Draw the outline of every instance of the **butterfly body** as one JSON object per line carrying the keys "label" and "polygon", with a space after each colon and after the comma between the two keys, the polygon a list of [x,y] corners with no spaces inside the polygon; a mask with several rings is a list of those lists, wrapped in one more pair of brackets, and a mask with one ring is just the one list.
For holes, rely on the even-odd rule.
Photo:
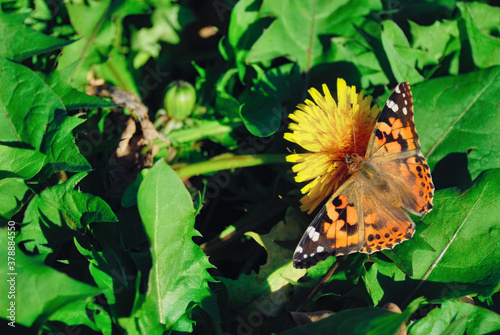
{"label": "butterfly body", "polygon": [[422,216],[431,210],[434,187],[428,166],[420,151],[420,147],[413,119],[413,103],[410,88],[407,83],[400,83],[390,96],[379,116],[371,137],[364,157],[357,154],[346,154],[345,161],[348,171],[345,181],[333,194],[313,220],[296,248],[293,259],[294,267],[307,268],[330,256],[345,255],[355,252],[371,253],[383,249],[391,249],[396,245],[412,237],[415,227],[407,212]]}

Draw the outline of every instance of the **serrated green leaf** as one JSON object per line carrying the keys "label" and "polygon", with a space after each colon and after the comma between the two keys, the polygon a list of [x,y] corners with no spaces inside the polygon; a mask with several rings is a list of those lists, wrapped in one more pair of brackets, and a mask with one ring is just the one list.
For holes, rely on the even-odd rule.
{"label": "serrated green leaf", "polygon": [[24,180],[20,178],[4,178],[0,180],[0,217],[8,220],[16,213],[20,210],[23,204],[22,202],[26,194],[29,190]]}
{"label": "serrated green leaf", "polygon": [[[8,299],[8,293],[12,286],[4,279],[0,286],[0,290],[2,306],[10,306],[11,302],[15,303],[15,322],[28,327],[32,326],[36,329],[49,317],[59,309],[75,301],[82,301],[101,293],[100,289],[78,281],[48,266],[43,263],[43,256],[27,256],[18,248],[16,248],[15,256],[15,269],[6,269],[7,262],[3,262],[2,272],[7,275],[9,280],[13,277],[15,282],[14,289],[15,298]],[[0,229],[0,244],[4,246],[0,252],[2,259],[7,260],[7,251],[8,233],[6,229]],[[0,312],[0,317],[6,319],[10,312],[6,308],[2,308]],[[9,275],[12,271],[16,274]]]}
{"label": "serrated green leaf", "polygon": [[413,335],[430,335],[453,334],[462,334],[473,335],[492,334],[500,330],[500,315],[486,309],[463,302],[453,300],[449,300],[442,303],[441,306],[430,311],[426,317],[416,321],[409,329],[409,333]]}
{"label": "serrated green leaf", "polygon": [[138,206],[145,230],[149,238],[151,254],[153,263],[148,282],[148,291],[140,308],[136,310],[132,318],[140,325],[139,329],[151,329],[150,335],[168,329],[183,331],[192,331],[192,322],[188,317],[187,322],[176,324],[179,320],[189,313],[188,307],[193,304],[199,305],[201,301],[212,294],[208,286],[208,281],[213,281],[212,277],[208,274],[207,269],[212,267],[208,260],[199,247],[191,239],[199,234],[194,228],[195,210],[190,196],[179,177],[164,161],[160,160],[153,167],[141,184],[138,195]]}
{"label": "serrated green leaf", "polygon": [[32,56],[41,54],[64,47],[73,42],[52,37],[41,33],[24,24],[25,19],[28,17],[28,14],[9,14],[1,13],[0,16],[0,41],[0,55],[8,59],[18,62]]}
{"label": "serrated green leaf", "polygon": [[254,0],[243,0],[236,4],[231,12],[231,17],[229,25],[227,42],[231,47],[238,72],[238,76],[241,82],[244,82],[244,78],[246,73],[246,58],[252,46],[260,36],[265,28],[270,24],[269,20],[262,19],[259,14],[259,9],[260,1]]}
{"label": "serrated green leaf", "polygon": [[267,235],[261,235],[251,232],[246,234],[250,236],[259,244],[266,249],[268,257],[265,265],[261,266],[258,273],[253,272],[249,275],[243,274],[235,280],[231,280],[226,278],[220,278],[225,285],[228,291],[229,303],[232,309],[244,308],[248,310],[257,308],[262,313],[267,316],[276,316],[288,300],[287,296],[292,288],[291,282],[295,282],[306,274],[306,269],[294,269],[291,258],[292,254],[289,249],[282,246],[275,241],[282,243],[289,241],[294,241],[298,239],[302,233],[300,226],[296,223],[286,224],[282,221],[275,226]]}
{"label": "serrated green leaf", "polygon": [[450,74],[458,74],[459,54],[461,47],[458,25],[456,20],[435,21],[432,25],[422,25],[409,21],[412,38],[412,49],[418,49],[423,51],[425,56],[422,58],[418,59],[418,67],[422,70],[424,66],[431,65],[444,65],[443,58],[451,56],[449,71]]}
{"label": "serrated green leaf", "polygon": [[25,241],[26,250],[33,251],[37,247],[41,253],[46,252],[63,242],[73,238],[78,230],[82,230],[88,229],[88,224],[96,222],[111,222],[118,221],[110,207],[100,198],[96,196],[78,191],[74,189],[77,183],[87,175],[83,172],[74,175],[64,183],[52,187],[35,196],[27,206],[24,219],[27,224],[23,226],[22,231],[19,237],[19,241]]}
{"label": "serrated green leaf", "polygon": [[412,88],[415,108],[415,121],[423,152],[431,169],[446,156],[452,153],[468,153],[467,157],[469,162],[468,168],[473,178],[485,169],[498,167],[500,156],[500,126],[499,108],[500,100],[498,93],[500,89],[500,83],[498,79],[500,74],[500,66],[490,69],[470,73],[458,76],[445,77],[433,79]]}
{"label": "serrated green leaf", "polygon": [[72,172],[87,171],[91,170],[91,166],[87,161],[84,156],[80,154],[79,148],[76,146],[74,138],[72,134],[73,129],[85,121],[75,117],[68,117],[61,113],[56,119],[51,122],[47,128],[45,137],[41,147],[41,151],[47,154],[46,164],[44,167],[44,172],[47,176],[59,171],[70,171]]}
{"label": "serrated green leaf", "polygon": [[28,145],[33,149],[40,150],[48,124],[54,120],[56,110],[64,110],[64,105],[60,99],[45,83],[42,79],[29,69],[21,65],[16,64],[0,57],[0,141],[5,142],[21,142]]}
{"label": "serrated green leaf", "polygon": [[330,2],[322,1],[306,2],[297,0],[279,1],[264,0],[259,12],[260,16],[269,16],[277,18],[255,43],[247,56],[247,62],[267,61],[279,57],[286,57],[295,62],[299,65],[301,72],[307,72],[315,65],[325,61],[323,55],[324,49],[319,37],[325,35],[351,35],[355,33],[355,26],[360,25],[372,10],[382,9],[380,1],[342,1]]}
{"label": "serrated green leaf", "polygon": [[42,168],[47,156],[38,151],[0,145],[0,175],[9,175],[25,179],[29,179],[35,176]]}
{"label": "serrated green leaf", "polygon": [[474,21],[477,20],[481,20],[481,18],[474,18],[469,7],[464,3],[458,1],[457,6],[460,10],[463,19],[463,23],[465,26],[466,36],[462,36],[462,39],[469,42],[474,62],[475,65],[480,68],[486,68],[497,65],[500,65],[500,40],[491,36],[485,35],[479,30]]}
{"label": "serrated green leaf", "polygon": [[[416,59],[409,59],[405,57],[408,53],[400,54],[403,50],[402,47],[396,48],[397,42],[407,46],[409,45],[404,34],[396,24],[392,21],[385,21],[383,24],[383,31],[381,35],[382,44],[387,57],[389,61],[392,72],[398,82],[402,82],[406,81],[412,84],[422,82],[424,79],[417,71],[414,66]],[[404,39],[405,42],[400,42]]]}
{"label": "serrated green leaf", "polygon": [[70,329],[78,329],[84,332],[88,332],[91,330],[107,335],[111,335],[112,333],[111,317],[104,307],[87,301],[79,300],[70,303],[60,308],[48,318],[48,321],[45,327],[50,328],[51,332],[64,332]]}
{"label": "serrated green leaf", "polygon": [[72,135],[72,130],[84,121],[74,117],[68,117],[65,112],[65,107],[60,97],[36,74],[24,66],[10,62],[0,57],[0,108],[0,141],[16,143],[35,149],[46,155],[44,173],[49,175],[53,172],[62,171],[89,171],[91,167],[86,160],[79,152]]}
{"label": "serrated green leaf", "polygon": [[117,105],[94,96],[90,96],[75,89],[70,86],[70,79],[71,75],[75,70],[80,62],[76,62],[59,71],[52,71],[47,78],[46,82],[51,88],[62,100],[67,110],[71,110],[95,107],[113,107]]}
{"label": "serrated green leaf", "polygon": [[497,192],[500,187],[500,169],[484,171],[467,190],[463,191],[457,188],[452,188],[436,191],[434,201],[434,210],[417,223],[417,232],[413,238],[400,245],[394,250],[385,252],[403,271],[414,279],[423,280],[440,283],[455,283],[453,295],[458,296],[469,294],[480,294],[484,296],[490,296],[500,289],[500,250],[496,247],[500,236],[498,221],[500,206],[500,199]]}

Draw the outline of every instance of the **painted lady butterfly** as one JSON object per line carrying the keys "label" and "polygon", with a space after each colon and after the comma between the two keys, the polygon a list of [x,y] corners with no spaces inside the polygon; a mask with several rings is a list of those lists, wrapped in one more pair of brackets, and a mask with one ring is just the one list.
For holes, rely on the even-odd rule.
{"label": "painted lady butterfly", "polygon": [[433,209],[432,203],[434,188],[429,167],[421,152],[413,116],[413,101],[409,83],[403,82],[396,87],[387,101],[379,116],[369,142],[365,157],[354,154],[346,154],[345,160],[349,171],[349,177],[333,194],[308,227],[295,251],[293,258],[293,265],[298,268],[308,268],[330,256],[346,255],[354,252],[371,253],[384,249],[390,249],[413,236],[416,227],[406,211],[421,216]]}

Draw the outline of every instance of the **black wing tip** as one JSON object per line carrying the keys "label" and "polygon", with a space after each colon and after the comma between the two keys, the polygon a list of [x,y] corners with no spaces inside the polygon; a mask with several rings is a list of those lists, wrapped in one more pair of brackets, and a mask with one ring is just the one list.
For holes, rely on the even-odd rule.
{"label": "black wing tip", "polygon": [[[298,269],[305,269],[309,268],[326,259],[330,256],[333,256],[333,254],[325,252],[320,252],[322,253],[316,253],[312,256],[302,253],[298,253],[294,255],[293,262],[293,266]],[[305,258],[303,257],[306,256]]]}

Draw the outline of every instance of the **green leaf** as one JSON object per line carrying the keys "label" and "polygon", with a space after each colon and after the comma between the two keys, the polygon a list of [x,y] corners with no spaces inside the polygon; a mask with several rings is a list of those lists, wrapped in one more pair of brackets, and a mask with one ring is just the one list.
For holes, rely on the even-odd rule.
{"label": "green leaf", "polygon": [[[91,0],[82,2],[69,2],[66,6],[69,16],[72,25],[79,35],[79,39],[71,45],[64,48],[61,56],[58,61],[58,69],[63,69],[75,62],[75,61],[82,60],[78,67],[74,70],[71,76],[71,83],[75,85],[83,85],[87,82],[86,76],[89,71],[94,65],[103,63],[107,61],[112,49],[116,45],[121,45],[123,27],[122,22],[127,15],[144,14],[149,11],[149,6],[142,1],[121,1],[103,0],[103,1]],[[123,73],[113,73],[120,78],[119,83],[125,82],[130,73],[127,71]],[[127,90],[129,87],[119,86]]]}
{"label": "green leaf", "polygon": [[37,150],[40,150],[48,124],[54,120],[56,110],[64,110],[64,105],[60,99],[45,83],[42,79],[29,69],[21,65],[16,64],[2,58],[0,60],[0,141],[5,142],[21,142],[26,144]]}
{"label": "green leaf", "polygon": [[355,27],[360,25],[372,10],[382,9],[380,1],[337,1],[333,2],[319,1],[310,2],[297,0],[279,1],[264,0],[259,12],[260,16],[271,16],[276,18],[275,20],[256,42],[252,47],[247,56],[247,62],[261,62],[280,57],[286,57],[298,64],[301,72],[307,72],[315,65],[325,61],[323,56],[324,48],[319,37],[337,35],[351,35],[356,32]]}
{"label": "green leaf", "polygon": [[[424,79],[415,68],[414,64],[417,59],[409,59],[400,54],[404,48],[409,49],[409,45],[403,32],[393,21],[385,21],[383,24],[383,31],[381,35],[382,44],[390,64],[391,69],[394,76],[398,82],[402,82],[406,81],[412,83],[417,83],[423,81]],[[403,54],[408,54],[408,51]]]}
{"label": "green leaf", "polygon": [[29,190],[23,179],[19,178],[2,178],[0,181],[0,217],[8,220],[21,209],[25,195]]}
{"label": "green leaf", "polygon": [[87,161],[84,156],[80,154],[79,149],[76,145],[72,132],[72,130],[85,121],[74,117],[68,117],[61,113],[54,121],[49,124],[45,138],[40,150],[47,154],[46,166],[44,168],[44,172],[47,176],[59,171],[70,171],[72,172],[87,171],[91,169],[91,165]]}
{"label": "green leaf", "polygon": [[415,108],[415,121],[418,132],[422,150],[431,168],[435,167],[437,163],[451,153],[467,153],[469,164],[468,169],[474,178],[483,170],[497,167],[500,159],[500,131],[500,120],[498,113],[500,83],[498,79],[500,74],[500,66],[490,69],[470,73],[458,76],[444,77],[430,80],[412,88]]}
{"label": "green leaf", "polygon": [[444,20],[435,22],[431,25],[419,25],[409,20],[412,42],[412,49],[422,50],[424,57],[418,59],[418,66],[421,70],[425,66],[438,64],[441,66],[446,65],[445,58],[450,57],[448,73],[453,74],[458,74],[459,59],[461,46],[457,21]]}
{"label": "green leaf", "polygon": [[161,332],[166,329],[191,332],[193,321],[188,318],[185,323],[176,324],[181,318],[185,317],[193,305],[199,305],[201,301],[210,296],[211,292],[208,286],[208,281],[213,281],[212,277],[208,274],[207,269],[212,267],[207,258],[191,238],[200,234],[194,229],[195,210],[190,196],[179,177],[164,161],[160,160],[154,166],[144,179],[139,189],[138,198],[138,206],[145,230],[149,238],[151,254],[153,263],[148,282],[148,291],[141,306],[133,315],[134,322],[141,330],[152,329]]}
{"label": "green leaf", "polygon": [[[50,316],[45,327],[50,327],[51,332],[61,332],[63,333],[69,329],[78,329],[83,332],[90,333],[91,331],[100,332],[105,335],[112,335],[112,329],[111,318],[106,309],[99,305],[83,300],[77,300],[62,307]],[[79,326],[77,327],[68,327],[70,326]],[[85,329],[86,325],[89,329]]]}
{"label": "green leaf", "polygon": [[41,54],[61,48],[66,45],[73,42],[52,37],[41,33],[24,24],[25,19],[28,17],[28,14],[7,14],[1,13],[0,16],[0,41],[0,55],[8,59],[18,62],[32,56]]}
{"label": "green leaf", "polygon": [[37,75],[27,68],[0,58],[0,113],[0,141],[16,143],[33,148],[46,155],[44,172],[48,174],[62,170],[69,171],[85,171],[91,168],[87,161],[79,152],[72,135],[72,130],[84,121],[74,117],[68,117],[65,112],[65,107],[60,97]]}
{"label": "green leaf", "polygon": [[38,151],[5,146],[6,145],[0,145],[0,176],[5,174],[18,177],[25,179],[30,179],[36,175],[40,171],[44,164],[46,156]]}
{"label": "green leaf", "polygon": [[22,231],[19,237],[19,241],[25,241],[25,246],[27,250],[32,251],[37,247],[40,252],[47,252],[63,242],[73,238],[78,230],[87,230],[90,223],[99,222],[113,222],[118,220],[111,209],[104,200],[96,196],[78,191],[74,189],[77,183],[87,175],[83,172],[75,175],[62,184],[57,185],[40,193],[34,197],[28,205],[25,213],[24,220],[27,224],[23,226]]}
{"label": "green leaf", "polygon": [[238,76],[241,82],[244,82],[244,78],[246,73],[246,58],[252,46],[261,35],[264,30],[269,24],[269,20],[261,19],[259,14],[260,0],[245,0],[237,2],[232,11],[229,25],[227,41],[230,46],[234,55],[236,66],[238,70]]}
{"label": "green leaf", "polygon": [[289,295],[293,289],[291,282],[295,282],[306,274],[306,269],[294,269],[291,258],[292,254],[289,249],[280,245],[289,241],[297,241],[303,232],[301,228],[295,221],[291,224],[285,224],[282,220],[267,235],[259,235],[253,232],[246,233],[250,236],[259,244],[266,249],[268,255],[266,264],[260,267],[258,273],[253,272],[249,275],[243,274],[235,280],[231,280],[223,277],[219,278],[226,286],[228,293],[230,308],[234,310],[244,308],[248,311],[257,308],[262,313],[267,316],[277,316],[280,311],[288,300]]}
{"label": "green leaf", "polygon": [[[500,27],[498,23],[498,17],[500,17],[500,8],[497,6],[491,6],[487,3],[475,2],[468,2],[467,5],[473,17],[478,18],[473,22],[481,32],[486,35],[499,36],[500,31]],[[460,2],[458,6],[463,8],[464,3]]]}
{"label": "green leaf", "polygon": [[500,215],[500,199],[497,192],[500,187],[500,169],[484,171],[467,190],[462,191],[457,188],[452,188],[436,191],[434,201],[434,210],[423,218],[417,221],[417,231],[414,237],[398,246],[395,250],[385,252],[398,266],[402,270],[412,278],[422,280],[439,283],[455,283],[453,291],[448,293],[454,296],[462,296],[468,294],[478,294],[489,297],[500,289],[500,273],[496,270],[500,269],[500,250],[496,247],[500,234],[498,219]]}
{"label": "green leaf", "polygon": [[95,107],[113,107],[117,105],[94,96],[90,96],[75,89],[70,86],[70,79],[71,75],[80,63],[78,61],[59,71],[52,71],[47,78],[46,82],[49,86],[62,100],[67,110],[72,110]]}
{"label": "green leaf", "polygon": [[259,74],[258,82],[243,92],[239,98],[241,105],[241,118],[249,132],[254,136],[265,137],[269,136],[275,133],[280,127],[283,110],[280,102],[289,100],[300,93],[302,83],[302,79],[299,73],[298,68],[295,64],[286,64],[271,69],[264,73],[262,69],[256,65],[252,66]]}
{"label": "green leaf", "polygon": [[[36,328],[40,327],[43,322],[59,309],[75,301],[82,301],[101,293],[100,289],[78,281],[45,265],[42,256],[27,256],[18,248],[16,248],[15,255],[15,269],[6,269],[7,262],[3,262],[4,265],[2,270],[8,279],[14,278],[15,286],[14,284],[15,298],[8,300],[8,293],[12,288],[5,280],[0,286],[1,302],[3,307],[0,312],[0,317],[6,320],[9,313],[6,307],[15,302],[15,322],[28,327],[32,326]],[[4,246],[0,252],[2,259],[7,260],[7,253],[8,233],[6,229],[1,229],[0,240],[0,244]]]}
{"label": "green leaf", "polygon": [[137,51],[134,61],[134,68],[140,68],[147,62],[150,57],[156,58],[160,55],[161,47],[160,42],[166,42],[172,44],[177,44],[181,41],[179,34],[185,26],[192,22],[195,18],[191,10],[184,6],[168,1],[158,1],[155,3],[156,7],[151,16],[152,28],[143,28],[133,33],[131,42],[133,50]]}
{"label": "green leaf", "polygon": [[[460,10],[463,19],[463,23],[465,26],[466,36],[462,36],[462,39],[468,41],[470,45],[473,60],[475,65],[480,68],[485,68],[497,65],[500,65],[500,40],[496,37],[485,35],[481,32],[475,23],[470,8],[464,3],[458,1],[457,6]],[[476,17],[475,20],[482,20],[482,17]]]}
{"label": "green leaf", "polygon": [[370,269],[365,274],[363,278],[366,287],[369,294],[372,299],[374,306],[381,305],[389,302],[398,303],[398,296],[403,292],[410,293],[412,288],[411,286],[409,289],[405,282],[407,278],[406,274],[403,272],[392,263],[380,259],[376,259],[375,263],[371,265]]}
{"label": "green leaf", "polygon": [[294,328],[280,334],[282,335],[292,335],[329,334],[372,335],[395,335],[399,333],[401,325],[409,319],[412,313],[416,312],[423,299],[418,299],[414,301],[400,314],[391,312],[387,310],[378,308],[361,308],[345,310],[334,314],[324,319],[306,325],[301,327]]}
{"label": "green leaf", "polygon": [[442,303],[441,306],[430,311],[426,317],[416,321],[409,329],[409,333],[413,335],[430,335],[453,334],[462,334],[473,335],[492,334],[500,330],[500,315],[483,308],[459,301],[449,300]]}

